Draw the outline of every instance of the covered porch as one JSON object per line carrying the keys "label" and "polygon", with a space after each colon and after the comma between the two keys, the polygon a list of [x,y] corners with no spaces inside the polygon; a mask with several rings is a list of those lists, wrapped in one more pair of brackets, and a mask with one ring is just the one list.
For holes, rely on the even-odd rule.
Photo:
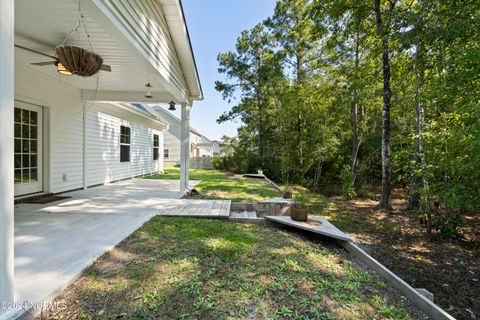
{"label": "covered porch", "polygon": [[[57,254],[64,266],[70,265],[65,274],[69,276],[92,261],[97,254],[111,247],[155,213],[153,207],[166,209],[189,189],[188,166],[189,126],[190,110],[194,101],[203,98],[180,1],[176,0],[147,1],[71,0],[54,1],[0,0],[0,250],[0,302],[6,303],[22,299],[39,299],[44,297],[27,295],[39,291],[44,280],[53,281],[47,273],[29,278],[21,267],[33,264],[47,266],[36,252],[55,255],[57,245],[60,249]],[[86,137],[88,113],[95,103],[109,103],[114,105],[119,102],[141,102],[167,105],[171,102],[182,109],[181,180],[174,185],[158,187],[160,202],[148,203],[148,192],[155,192],[151,186],[144,188],[144,193],[121,182],[114,187],[88,189],[87,173],[98,164],[89,160]],[[64,42],[68,45],[89,49],[102,57],[105,63],[111,67],[111,73],[103,70],[93,77],[68,76],[60,75],[57,63],[49,65],[31,65],[50,59],[46,55],[54,56],[56,47]],[[92,192],[90,200],[83,203],[73,203],[71,208],[59,206],[61,212],[49,213],[28,205],[21,205],[14,210],[14,197],[19,184],[36,185],[35,192],[54,193],[84,188],[87,196]],[[35,167],[31,157],[27,166],[24,162],[21,148],[22,175],[17,179],[17,166],[14,124],[14,108],[19,103],[31,106],[30,113],[43,116],[28,129],[38,128],[38,137],[28,150],[35,158]],[[83,262],[75,260],[75,252],[82,252],[83,248],[74,248],[76,230],[69,229],[76,225],[89,235],[88,241],[95,245],[85,249],[89,258]],[[129,197],[133,194],[141,198],[136,202],[129,198],[128,204],[115,211],[122,199],[122,194]],[[97,199],[95,195],[98,190],[113,193]],[[0,309],[0,319],[8,318],[11,313]],[[101,155],[103,150],[95,150]]]}

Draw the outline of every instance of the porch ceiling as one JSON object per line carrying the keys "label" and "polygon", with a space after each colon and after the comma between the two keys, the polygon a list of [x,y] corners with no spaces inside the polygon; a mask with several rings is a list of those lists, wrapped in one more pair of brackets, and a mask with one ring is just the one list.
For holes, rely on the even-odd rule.
{"label": "porch ceiling", "polygon": [[[86,26],[95,52],[102,56],[105,63],[112,67],[112,72],[99,71],[98,91],[96,95],[96,100],[103,101],[150,102],[166,102],[173,100],[180,102],[186,102],[173,92],[169,92],[162,84],[164,80],[160,76],[146,61],[140,58],[134,48],[117,39],[101,27],[104,21],[94,21],[86,11]],[[67,0],[15,0],[15,43],[51,55],[55,55],[55,47],[61,43],[75,26],[79,14],[77,1]],[[57,78],[66,83],[82,90],[83,99],[88,100],[92,99],[97,86],[96,76],[85,78],[77,76],[62,76],[57,73],[55,66],[34,66],[29,63],[36,62],[49,61],[49,58],[17,48],[15,52],[16,63],[27,65],[31,68],[49,76]],[[90,48],[82,27],[80,32],[73,35],[67,44]],[[146,90],[145,85],[149,81],[153,86],[152,91],[154,98],[148,99],[144,97]]]}

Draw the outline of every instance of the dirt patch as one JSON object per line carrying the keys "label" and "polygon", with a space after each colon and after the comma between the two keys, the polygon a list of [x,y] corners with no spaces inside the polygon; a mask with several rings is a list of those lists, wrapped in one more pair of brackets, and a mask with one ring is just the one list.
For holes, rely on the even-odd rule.
{"label": "dirt patch", "polygon": [[396,192],[393,202],[394,211],[390,213],[376,209],[378,202],[370,199],[346,200],[336,197],[328,199],[327,209],[333,222],[344,231],[348,232],[356,241],[366,247],[370,254],[414,287],[425,288],[434,294],[435,302],[456,318],[461,319],[476,319],[480,317],[480,256],[479,252],[480,236],[480,215],[476,213],[467,214],[464,218],[464,224],[460,231],[462,239],[432,238],[426,234],[424,229],[418,221],[413,217],[413,213],[406,210],[406,198],[402,193]]}

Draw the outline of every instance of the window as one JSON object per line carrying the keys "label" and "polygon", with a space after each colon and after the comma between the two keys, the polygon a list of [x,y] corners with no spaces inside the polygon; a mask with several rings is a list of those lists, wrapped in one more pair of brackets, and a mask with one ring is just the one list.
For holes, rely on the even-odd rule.
{"label": "window", "polygon": [[120,162],[129,162],[130,160],[130,150],[131,134],[131,130],[130,128],[125,126],[121,126],[120,129]]}
{"label": "window", "polygon": [[169,158],[169,149],[164,149],[164,158]]}
{"label": "window", "polygon": [[15,183],[29,183],[39,181],[38,172],[39,152],[40,152],[38,144],[39,140],[38,118],[39,118],[38,112],[19,108],[14,108],[14,153]]}
{"label": "window", "polygon": [[153,137],[153,160],[158,160],[159,158],[159,147],[160,143],[159,140],[159,136],[158,134],[154,134]]}

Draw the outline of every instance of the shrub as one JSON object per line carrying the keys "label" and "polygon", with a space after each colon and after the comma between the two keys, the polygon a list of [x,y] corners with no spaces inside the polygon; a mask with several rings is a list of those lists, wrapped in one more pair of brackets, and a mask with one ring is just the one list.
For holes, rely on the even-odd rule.
{"label": "shrub", "polygon": [[218,170],[223,170],[227,169],[225,168],[224,157],[218,156],[214,156],[212,160],[213,167]]}

